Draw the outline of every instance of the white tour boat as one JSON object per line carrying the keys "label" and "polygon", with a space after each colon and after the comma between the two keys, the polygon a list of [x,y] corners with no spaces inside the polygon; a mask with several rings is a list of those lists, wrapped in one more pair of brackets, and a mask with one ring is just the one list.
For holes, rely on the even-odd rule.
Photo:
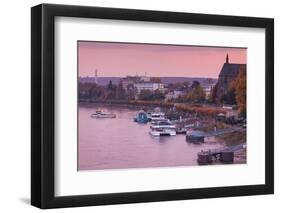
{"label": "white tour boat", "polygon": [[149,117],[151,121],[160,121],[165,119],[165,113],[161,112],[153,112],[149,114]]}
{"label": "white tour boat", "polygon": [[162,120],[160,121],[155,121],[151,123],[150,130],[150,134],[154,136],[163,136],[161,135],[175,136],[176,134],[176,126],[172,124],[169,120]]}
{"label": "white tour boat", "polygon": [[91,117],[94,118],[116,118],[116,115],[112,113],[105,112],[100,110],[97,110],[96,113],[91,114]]}

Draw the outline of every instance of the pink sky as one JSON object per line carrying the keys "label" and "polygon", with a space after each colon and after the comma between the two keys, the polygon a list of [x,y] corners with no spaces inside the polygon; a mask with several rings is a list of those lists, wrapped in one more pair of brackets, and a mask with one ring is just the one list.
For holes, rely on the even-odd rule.
{"label": "pink sky", "polygon": [[146,71],[147,76],[163,76],[186,77],[208,77],[217,78],[225,60],[226,54],[228,53],[230,63],[241,63],[246,64],[246,58],[247,48],[226,48],[210,47],[188,46],[164,45],[160,45],[125,43],[93,42],[78,41],[78,68],[79,76],[94,76],[94,70],[98,69],[98,76],[111,77],[123,77],[127,75],[144,75]]}

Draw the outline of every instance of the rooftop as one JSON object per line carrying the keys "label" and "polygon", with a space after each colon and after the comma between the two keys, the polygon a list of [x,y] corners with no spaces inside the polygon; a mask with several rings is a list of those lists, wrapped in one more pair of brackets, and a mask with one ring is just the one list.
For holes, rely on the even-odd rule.
{"label": "rooftop", "polygon": [[220,77],[223,76],[237,76],[240,68],[240,67],[245,64],[238,64],[228,63],[224,63],[224,64],[219,75]]}

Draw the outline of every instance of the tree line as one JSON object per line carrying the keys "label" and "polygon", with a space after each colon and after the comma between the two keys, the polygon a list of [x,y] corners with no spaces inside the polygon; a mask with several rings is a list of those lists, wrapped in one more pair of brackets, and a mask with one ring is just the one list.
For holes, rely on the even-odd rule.
{"label": "tree line", "polygon": [[[195,80],[191,84],[191,86],[189,82],[183,82],[171,83],[166,86],[165,92],[159,90],[151,91],[153,90],[143,89],[138,93],[136,89],[133,84],[129,84],[125,89],[123,85],[121,80],[118,84],[113,84],[111,79],[108,84],[104,86],[93,83],[85,83],[79,82],[79,100],[93,100],[97,101],[102,100],[102,101],[111,100],[122,100],[126,101],[138,99],[138,100],[151,101],[164,101],[167,93],[177,91],[181,91],[182,93],[179,97],[173,98],[167,101],[174,103],[201,103],[224,104],[237,105],[240,112],[244,115],[246,115],[246,66],[241,66],[239,73],[236,79],[229,83],[226,93],[219,97],[217,92],[218,88],[218,83],[212,89],[210,96],[206,98],[206,94],[203,88],[199,82]],[[152,78],[154,83],[161,83],[160,78]]]}
{"label": "tree line", "polygon": [[[79,100],[93,100],[97,101],[102,100],[102,101],[109,100],[136,100],[134,99],[149,101],[164,101],[167,93],[177,90],[184,92],[180,97],[170,100],[170,102],[184,102],[201,103],[206,100],[206,96],[203,89],[198,81],[193,81],[190,87],[189,82],[170,83],[167,87],[165,92],[158,90],[153,91],[148,89],[143,89],[138,93],[136,89],[133,84],[127,85],[126,90],[123,86],[121,81],[116,85],[110,80],[108,84],[104,86],[93,83],[85,83],[79,82]],[[161,80],[158,78],[152,78],[154,83],[161,83]]]}

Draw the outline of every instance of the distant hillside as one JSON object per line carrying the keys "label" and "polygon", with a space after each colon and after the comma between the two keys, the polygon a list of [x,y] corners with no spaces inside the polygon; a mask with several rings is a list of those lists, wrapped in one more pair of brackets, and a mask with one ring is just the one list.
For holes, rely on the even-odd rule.
{"label": "distant hillside", "polygon": [[[160,77],[162,83],[168,84],[172,83],[185,82],[187,81],[191,83],[196,80],[197,81],[201,83],[199,84],[212,84],[217,82],[217,79],[207,78],[203,78],[181,77]],[[110,80],[111,80],[113,84],[118,84],[121,78],[119,77],[98,77],[98,84],[99,84],[104,86],[108,84]],[[79,81],[83,83],[89,82],[92,83],[96,80],[95,79],[94,77],[81,77],[80,76]]]}

